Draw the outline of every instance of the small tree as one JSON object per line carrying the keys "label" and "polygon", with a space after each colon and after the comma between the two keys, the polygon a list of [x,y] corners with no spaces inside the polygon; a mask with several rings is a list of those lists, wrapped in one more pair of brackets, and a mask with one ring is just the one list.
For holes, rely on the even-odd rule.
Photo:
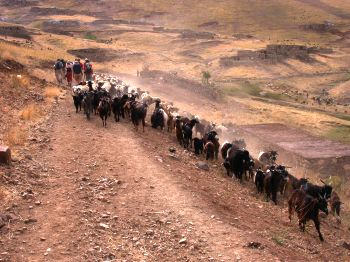
{"label": "small tree", "polygon": [[202,83],[206,85],[210,84],[209,83],[209,79],[211,78],[211,75],[209,71],[202,71]]}

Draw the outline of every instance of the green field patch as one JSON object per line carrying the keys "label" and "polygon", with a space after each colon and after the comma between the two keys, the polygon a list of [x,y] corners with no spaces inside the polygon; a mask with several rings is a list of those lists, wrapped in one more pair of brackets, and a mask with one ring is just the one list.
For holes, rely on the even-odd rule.
{"label": "green field patch", "polygon": [[326,134],[326,137],[330,139],[344,142],[349,143],[350,143],[350,125],[339,125],[339,126],[331,128]]}
{"label": "green field patch", "polygon": [[243,82],[238,84],[234,84],[228,85],[221,87],[223,94],[228,96],[245,97],[251,96],[256,97],[269,99],[276,100],[287,100],[287,99],[284,95],[277,93],[263,90],[259,85],[258,83],[248,82],[250,81],[245,81]]}
{"label": "green field patch", "polygon": [[91,32],[87,32],[84,34],[84,38],[86,39],[93,40],[97,40],[97,36],[95,35]]}

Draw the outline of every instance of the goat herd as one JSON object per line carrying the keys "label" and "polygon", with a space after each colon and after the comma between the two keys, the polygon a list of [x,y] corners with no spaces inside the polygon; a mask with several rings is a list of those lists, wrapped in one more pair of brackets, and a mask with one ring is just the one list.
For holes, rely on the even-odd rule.
{"label": "goat herd", "polygon": [[246,149],[245,140],[236,140],[231,143],[226,142],[220,147],[218,135],[227,127],[216,125],[192,116],[180,116],[177,109],[170,103],[161,102],[160,98],[152,97],[149,93],[139,90],[132,90],[122,81],[114,77],[103,74],[95,75],[95,82],[82,83],[72,88],[73,101],[77,112],[83,108],[84,113],[89,120],[92,114],[101,116],[103,127],[107,127],[107,119],[113,112],[116,123],[123,117],[131,120],[136,130],[141,122],[144,131],[147,110],[151,104],[155,104],[155,108],[151,116],[151,124],[153,128],[167,128],[168,132],[175,130],[176,137],[181,146],[187,149],[194,147],[194,151],[197,155],[205,153],[206,160],[218,159],[220,153],[228,176],[236,177],[241,183],[244,179],[254,181],[258,192],[266,194],[267,200],[271,199],[277,205],[277,194],[288,196],[289,220],[295,211],[298,217],[300,230],[305,231],[305,225],[308,220],[313,220],[321,241],[323,241],[323,237],[320,231],[319,210],[328,215],[328,202],[333,213],[339,217],[341,202],[336,192],[332,191],[332,187],[321,180],[322,186],[312,184],[305,178],[298,179],[287,171],[285,166],[276,164],[277,156],[277,151],[261,152],[256,160]]}

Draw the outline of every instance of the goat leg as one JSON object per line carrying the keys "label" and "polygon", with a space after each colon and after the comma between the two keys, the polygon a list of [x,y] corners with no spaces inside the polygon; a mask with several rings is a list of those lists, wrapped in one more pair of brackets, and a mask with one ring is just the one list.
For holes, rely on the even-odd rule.
{"label": "goat leg", "polygon": [[288,210],[289,216],[288,216],[291,223],[292,219],[292,216],[294,212],[294,210],[291,203],[288,203]]}
{"label": "goat leg", "polygon": [[314,223],[317,231],[319,235],[320,240],[323,241],[324,241],[324,239],[320,230],[320,223],[318,219],[318,218],[317,216],[314,220]]}

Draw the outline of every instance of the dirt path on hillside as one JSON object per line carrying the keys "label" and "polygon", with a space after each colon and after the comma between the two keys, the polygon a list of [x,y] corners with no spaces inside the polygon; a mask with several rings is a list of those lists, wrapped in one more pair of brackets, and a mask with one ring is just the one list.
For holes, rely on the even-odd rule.
{"label": "dirt path on hillside", "polygon": [[[337,241],[344,238],[344,231],[331,225],[331,220],[322,222],[322,230],[327,241],[323,245],[319,241],[313,226],[304,235],[299,232],[296,225],[287,221],[286,209],[282,206],[274,206],[259,199],[249,181],[243,186],[227,177],[218,163],[210,163],[210,173],[197,169],[194,165],[199,159],[177,145],[174,136],[148,127],[145,133],[136,133],[128,120],[116,123],[109,119],[107,128],[102,128],[100,120],[96,117],[89,123],[82,114],[74,114],[69,98],[61,101],[51,119],[39,131],[47,135],[46,143],[28,157],[28,161],[41,167],[36,174],[36,179],[28,186],[34,195],[20,199],[6,210],[13,218],[0,235],[1,261],[209,261],[293,261],[309,259],[328,260],[347,255],[345,248],[334,246]],[[261,249],[252,249],[244,246],[253,241],[261,244]],[[175,146],[177,150],[175,156],[169,156],[169,146]],[[14,169],[22,169],[20,162]]]}

